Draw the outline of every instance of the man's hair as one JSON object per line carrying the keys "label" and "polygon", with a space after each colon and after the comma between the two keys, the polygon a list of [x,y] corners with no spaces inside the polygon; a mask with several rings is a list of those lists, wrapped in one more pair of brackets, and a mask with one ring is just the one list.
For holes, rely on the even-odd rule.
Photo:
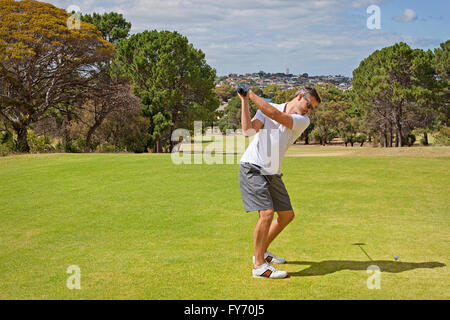
{"label": "man's hair", "polygon": [[311,96],[315,98],[319,104],[321,103],[321,99],[315,88],[310,87],[306,86],[306,87],[300,89],[296,92],[295,97],[297,97],[301,94]]}

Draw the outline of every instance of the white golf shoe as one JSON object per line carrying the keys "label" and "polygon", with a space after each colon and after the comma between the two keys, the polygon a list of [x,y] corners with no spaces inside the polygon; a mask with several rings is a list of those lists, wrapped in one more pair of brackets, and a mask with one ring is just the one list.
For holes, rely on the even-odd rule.
{"label": "white golf shoe", "polygon": [[253,266],[252,273],[254,278],[264,278],[279,279],[286,278],[288,274],[287,273],[286,271],[281,271],[274,267],[270,265],[266,261],[266,263],[258,267]]}
{"label": "white golf shoe", "polygon": [[[266,251],[264,255],[264,258],[266,262],[273,264],[282,264],[286,263],[286,260],[284,258],[278,257],[268,251]],[[255,264],[255,256],[253,256],[253,264]]]}

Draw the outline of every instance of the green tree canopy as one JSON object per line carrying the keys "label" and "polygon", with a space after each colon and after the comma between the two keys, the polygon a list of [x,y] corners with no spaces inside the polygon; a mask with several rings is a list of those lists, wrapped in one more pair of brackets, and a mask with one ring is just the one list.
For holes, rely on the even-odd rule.
{"label": "green tree canopy", "polygon": [[396,146],[403,146],[404,138],[411,131],[418,108],[431,108],[427,103],[434,101],[434,93],[436,86],[433,70],[430,66],[432,53],[417,49],[413,50],[405,43],[399,43],[392,46],[378,50],[362,61],[357,69],[353,73],[353,86],[356,99],[361,106],[366,109],[368,124],[384,138],[384,146],[392,146],[394,132],[396,136]]}
{"label": "green tree canopy", "polygon": [[97,13],[81,15],[81,20],[91,24],[95,25],[101,33],[103,38],[107,41],[114,44],[118,43],[119,41],[128,37],[130,32],[131,27],[131,23],[125,20],[122,14],[114,12],[109,13],[99,14]]}
{"label": "green tree canopy", "polygon": [[54,107],[78,99],[80,94],[91,89],[91,85],[98,74],[97,64],[108,60],[112,57],[114,49],[112,45],[103,39],[99,31],[92,25],[81,21],[81,29],[68,29],[67,22],[70,16],[66,11],[57,8],[52,5],[35,1],[24,1],[0,0],[0,113],[12,126],[16,132],[18,141],[17,149],[22,152],[29,152],[29,146],[27,140],[27,130],[31,124],[35,123],[50,113]]}
{"label": "green tree canopy", "polygon": [[116,57],[113,63],[113,69],[116,76],[127,76],[132,80],[135,94],[142,100],[144,114],[151,119],[151,126],[149,130],[152,138],[148,146],[158,152],[165,150],[172,150],[171,133],[177,128],[193,129],[193,121],[210,121],[219,105],[219,100],[216,98],[214,80],[217,72],[206,63],[204,52],[196,49],[189,43],[187,38],[177,32],[152,30],[133,35],[129,38],[118,43]]}
{"label": "green tree canopy", "polygon": [[[227,130],[237,130],[241,128],[241,123],[242,105],[241,100],[238,96],[234,96],[229,100],[227,105],[224,110],[224,113],[222,117],[219,122],[219,128],[224,135]],[[249,106],[250,116],[253,117],[256,113],[258,109],[254,103],[250,100]]]}
{"label": "green tree canopy", "polygon": [[295,89],[280,90],[282,89],[278,90],[272,100],[272,102],[279,104],[287,102],[290,102],[295,96],[296,91],[297,93],[297,89],[293,88]]}
{"label": "green tree canopy", "polygon": [[273,99],[276,95],[278,91],[281,91],[281,87],[279,85],[275,84],[270,84],[264,88],[263,89],[263,96],[264,98]]}
{"label": "green tree canopy", "polygon": [[220,100],[226,102],[235,94],[236,89],[232,87],[232,86],[228,84],[224,84],[215,88],[216,95],[217,95]]}
{"label": "green tree canopy", "polygon": [[445,126],[450,126],[449,120],[450,118],[450,59],[450,39],[445,42],[440,44],[439,48],[435,49],[434,54],[433,65],[435,69],[436,73],[439,78],[438,85],[440,89],[440,93],[439,96],[441,104],[440,107],[440,111],[442,115],[442,121]]}

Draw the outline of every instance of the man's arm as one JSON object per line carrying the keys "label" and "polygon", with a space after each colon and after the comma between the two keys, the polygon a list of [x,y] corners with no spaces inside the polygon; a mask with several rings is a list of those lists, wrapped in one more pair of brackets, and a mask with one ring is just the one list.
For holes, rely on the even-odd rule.
{"label": "man's arm", "polygon": [[288,128],[291,129],[293,128],[293,119],[291,115],[280,111],[260,97],[256,95],[253,91],[249,90],[248,95],[247,95],[255,104],[259,109],[263,113],[268,117],[274,120]]}
{"label": "man's arm", "polygon": [[248,94],[245,98],[239,94],[242,104],[241,119],[243,134],[248,137],[255,135],[263,126],[263,124],[260,120],[256,119],[251,120],[249,109],[249,101]]}

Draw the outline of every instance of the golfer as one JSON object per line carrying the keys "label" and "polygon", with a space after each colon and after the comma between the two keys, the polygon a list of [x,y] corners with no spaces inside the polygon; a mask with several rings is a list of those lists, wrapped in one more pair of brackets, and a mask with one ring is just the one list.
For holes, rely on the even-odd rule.
{"label": "golfer", "polygon": [[[259,218],[254,231],[254,245],[253,268],[252,273],[254,278],[284,278],[288,275],[286,271],[281,271],[269,264],[281,264],[286,262],[285,258],[278,257],[268,251],[269,245],[294,218],[294,213],[288,193],[283,182],[280,167],[286,151],[297,140],[310,124],[310,118],[306,115],[322,101],[314,88],[306,87],[297,92],[293,100],[284,104],[277,104],[269,103],[249,89],[247,95],[238,94],[242,102],[242,129],[245,136],[255,136],[240,160],[239,175],[239,182],[242,199],[246,212],[258,211]],[[259,110],[251,120],[249,109],[249,100],[252,100]],[[274,220],[274,212],[279,216]]]}

